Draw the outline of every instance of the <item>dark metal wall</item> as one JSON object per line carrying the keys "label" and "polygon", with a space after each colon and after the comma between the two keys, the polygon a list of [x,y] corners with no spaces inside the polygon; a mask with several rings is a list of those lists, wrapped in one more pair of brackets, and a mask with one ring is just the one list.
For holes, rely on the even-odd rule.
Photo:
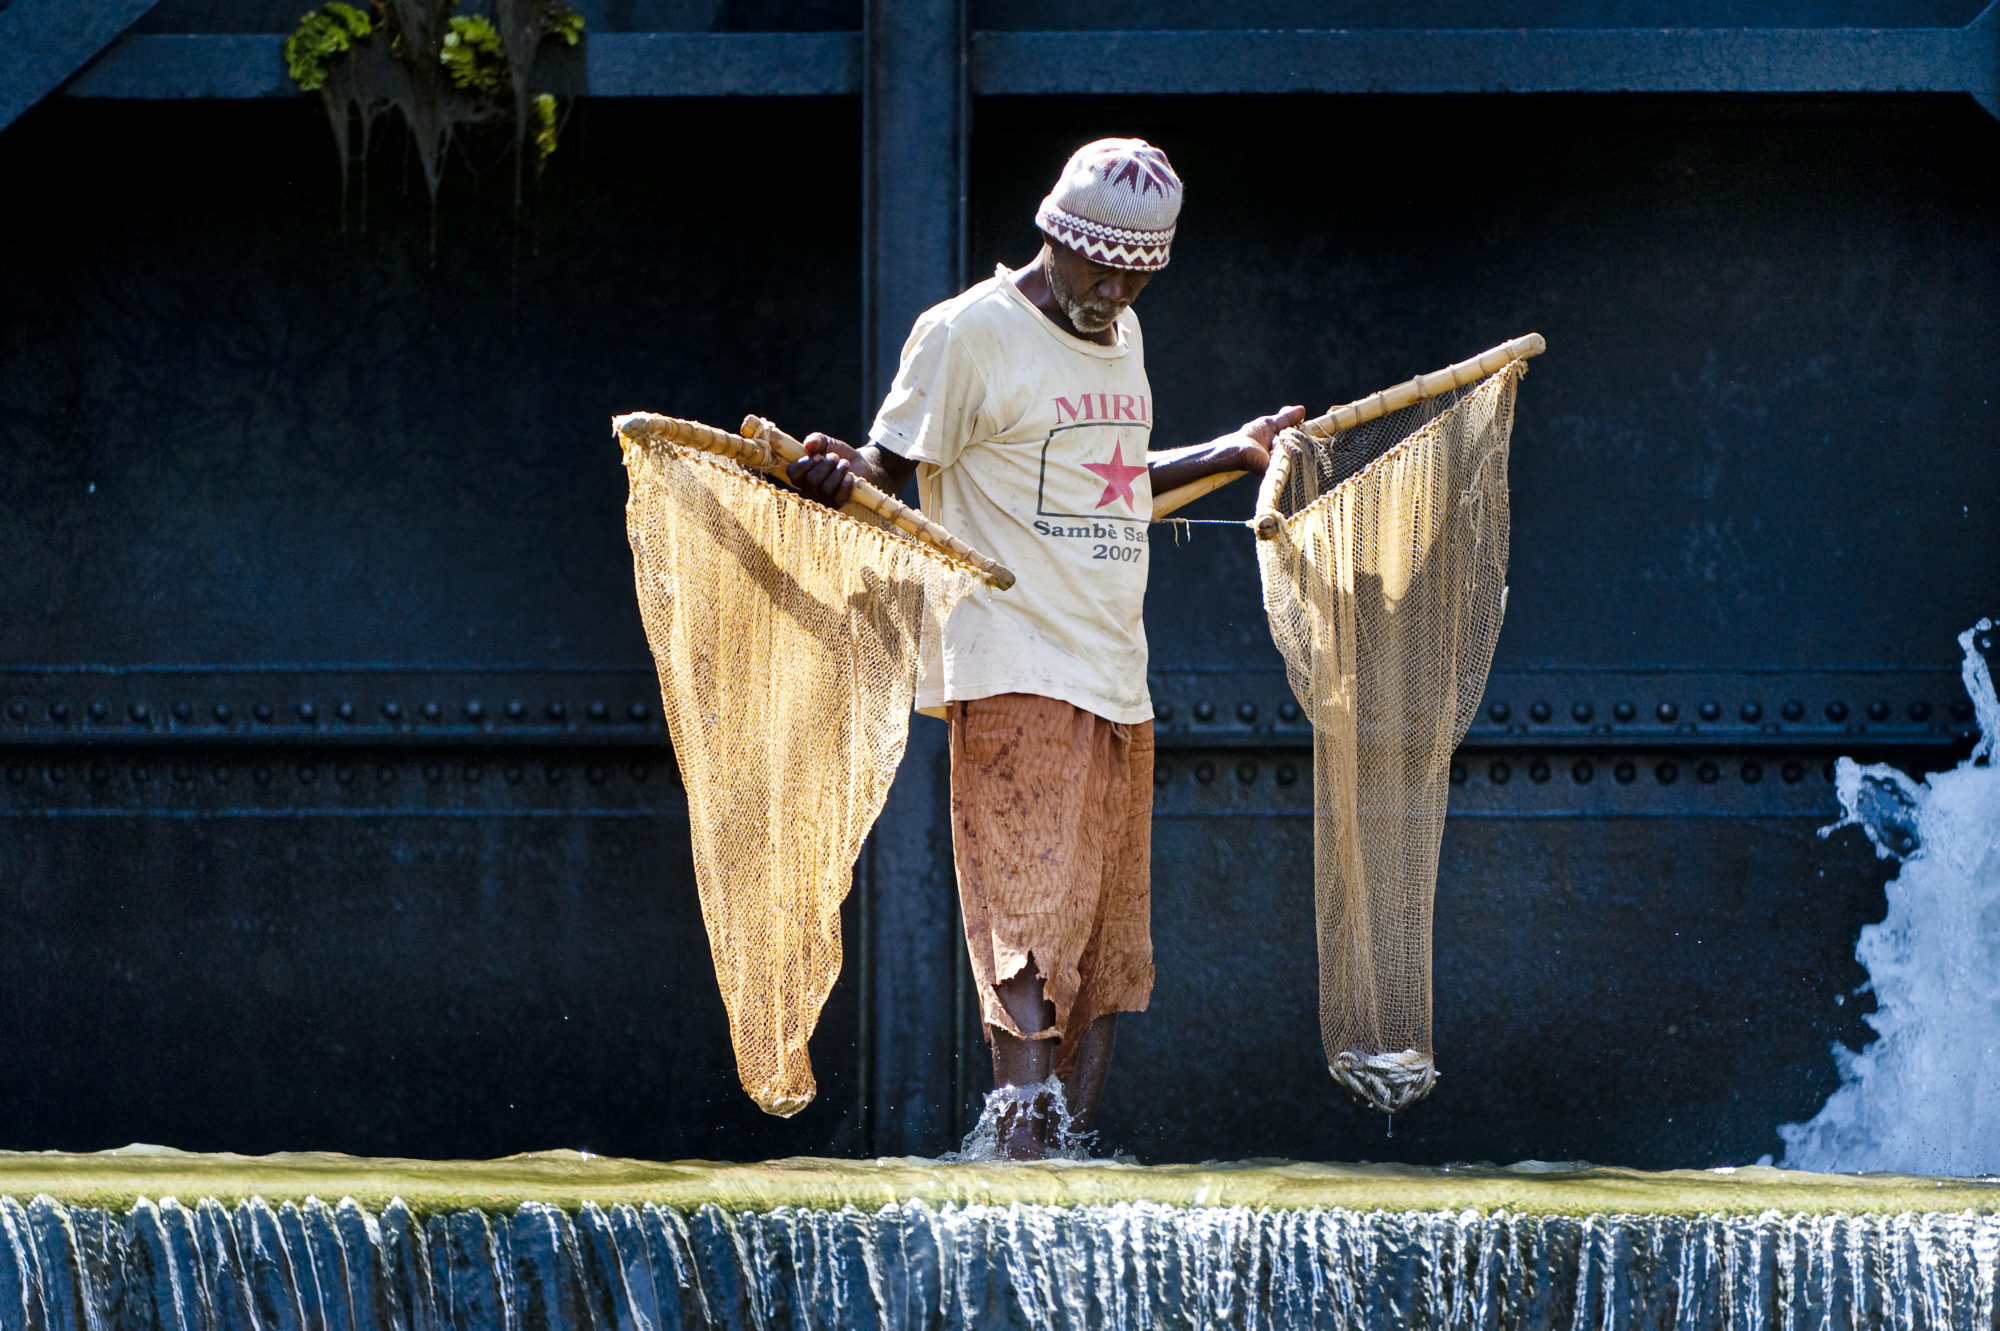
{"label": "dark metal wall", "polygon": [[[447,189],[437,244],[392,150],[369,180],[369,232],[343,234],[325,127],[309,104],[48,103],[0,136],[0,169],[27,202],[0,219],[0,767],[0,999],[9,1015],[0,1145],[90,1147],[144,1138],[186,1147],[483,1155],[558,1144],[653,1156],[940,1150],[963,1128],[985,1071],[956,959],[939,727],[923,720],[849,910],[849,963],[816,1044],[821,1100],[790,1124],[761,1118],[736,1089],[686,862],[685,821],[631,599],[610,413],[637,407],[856,432],[911,316],[963,280],[1033,253],[1032,206],[1066,152],[1098,133],[1141,133],[1168,147],[1191,189],[1175,263],[1142,301],[1164,442],[1205,438],[1285,400],[1342,401],[1533,328],[1551,341],[1526,382],[1515,441],[1513,591],[1487,708],[1460,756],[1437,902],[1440,1089],[1388,1138],[1334,1096],[1316,1043],[1307,744],[1263,627],[1246,533],[1157,534],[1149,615],[1162,739],[1155,875],[1159,992],[1122,1034],[1106,1144],[1153,1159],[1270,1155],[1420,1159],[1583,1157],[1652,1166],[1754,1160],[1833,1086],[1829,1039],[1866,1040],[1852,939],[1881,909],[1882,869],[1851,834],[1821,841],[1836,753],[1943,766],[1965,745],[1951,636],[1990,606],[2000,553],[1992,311],[2000,297],[2000,129],[1967,98],[979,97],[946,7],[875,6],[863,17],[860,98],[583,102],[547,181],[516,220],[501,163],[470,161]],[[1816,16],[1732,12],[1687,21],[1808,23]],[[1237,515],[1249,497],[1225,491],[1191,513]]]}
{"label": "dark metal wall", "polygon": [[[1795,27],[1955,27],[1973,20],[1986,0],[1517,0],[1501,5],[1443,0],[1424,9],[1421,26],[1438,28]],[[1222,11],[1210,0],[971,0],[967,7],[969,26],[977,30],[1080,31],[1147,29],[1356,29],[1405,27],[1413,21],[1409,9],[1385,0],[1347,0],[1303,6],[1295,0],[1239,0]],[[855,0],[577,0],[570,6],[585,15],[591,32],[681,30],[724,31],[854,30],[862,26],[863,4]],[[297,23],[296,0],[160,0],[143,22],[144,30],[159,33],[288,31]]]}
{"label": "dark metal wall", "polygon": [[[7,1011],[0,1137],[13,1146],[95,1148],[140,1139],[200,1149],[324,1148],[423,1155],[486,1155],[561,1144],[655,1156],[737,1156],[859,1147],[854,987],[835,996],[821,1032],[821,1101],[789,1124],[757,1115],[737,1092],[688,867],[685,816],[634,603],[612,412],[663,403],[715,420],[758,404],[785,421],[856,419],[856,118],[851,105],[586,107],[572,125],[562,169],[514,221],[502,163],[452,179],[431,257],[423,196],[390,152],[370,182],[368,233],[340,232],[338,180],[317,106],[45,107],[0,143],[13,195],[0,278],[0,566],[5,568],[0,634],[0,999]],[[777,141],[785,186],[816,202],[815,221],[718,205],[767,190]]]}
{"label": "dark metal wall", "polygon": [[[1248,533],[1198,526],[1178,543],[1157,533],[1149,620],[1163,728],[1155,919],[1164,959],[1156,1011],[1129,1024],[1119,1074],[1142,1082],[1106,1112],[1106,1134],[1147,1158],[1205,1153],[1419,1159],[1596,1158],[1656,1166],[1750,1160],[1775,1149],[1774,1124],[1811,1115],[1835,1082],[1828,1041],[1863,1042],[1853,935],[1880,911],[1880,871],[1852,834],[1826,843],[1831,755],[1881,749],[1914,766],[1947,762],[1967,717],[1952,638],[1990,605],[2000,561],[1992,309],[2000,291],[2000,130],[1970,105],[1298,102],[1240,98],[1227,102],[983,104],[975,150],[974,268],[1027,256],[1046,163],[1098,132],[1135,132],[1169,145],[1190,192],[1175,262],[1142,301],[1163,443],[1208,437],[1284,400],[1342,401],[1533,327],[1551,344],[1524,384],[1514,446],[1512,591],[1486,710],[1462,753],[1440,879],[1436,997],[1442,1088],[1384,1139],[1380,1122],[1337,1104],[1317,1046],[1310,894],[1309,750],[1264,626]],[[1225,492],[1189,512],[1238,515],[1247,499]],[[1439,157],[1426,144],[1479,144]]]}

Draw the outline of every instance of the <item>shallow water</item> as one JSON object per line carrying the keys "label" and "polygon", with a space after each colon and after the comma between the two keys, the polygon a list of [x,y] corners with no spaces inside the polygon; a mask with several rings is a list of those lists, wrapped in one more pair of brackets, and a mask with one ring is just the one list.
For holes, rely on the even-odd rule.
{"label": "shallow water", "polygon": [[1861,1326],[1993,1328],[2000,1182],[1806,1174],[1764,1168],[1656,1173],[1566,1165],[1428,1168],[1259,1162],[1158,1167],[1111,1163],[945,1165],[913,1160],[658,1164],[553,1152],[489,1162],[367,1160],[334,1155],[196,1156],[148,1147],[92,1155],[0,1154],[0,1326],[80,1328],[813,1327],[1251,1328]]}
{"label": "shallow water", "polygon": [[801,1157],[754,1163],[652,1162],[557,1150],[486,1161],[428,1161],[307,1152],[257,1156],[188,1153],[162,1147],[137,1145],[98,1153],[0,1152],[0,1196],[24,1200],[44,1194],[64,1204],[125,1211],[144,1198],[293,1201],[350,1198],[376,1212],[399,1199],[417,1216],[470,1208],[506,1210],[522,1202],[542,1202],[572,1211],[584,1205],[659,1205],[688,1213],[710,1203],[727,1211],[860,1208],[897,1204],[1080,1207],[1144,1201],[1185,1208],[1507,1211],[1520,1214],[1753,1215],[1768,1211],[1792,1213],[2000,1212],[2000,1180],[1810,1173],[1757,1166],[1731,1170],[1642,1171],[1565,1162],[1427,1167],[1391,1164],[1327,1164],[1273,1160],[1144,1166],[1124,1161],[947,1164],[919,1158],[854,1160]]}

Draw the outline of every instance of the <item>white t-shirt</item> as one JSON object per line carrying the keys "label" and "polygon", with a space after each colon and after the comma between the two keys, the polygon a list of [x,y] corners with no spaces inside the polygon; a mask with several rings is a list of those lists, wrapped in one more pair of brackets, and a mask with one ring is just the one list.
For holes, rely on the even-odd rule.
{"label": "white t-shirt", "polygon": [[922,508],[929,516],[1018,575],[1008,591],[981,590],[958,604],[940,643],[928,646],[918,688],[917,709],[937,715],[948,702],[1018,692],[1053,697],[1124,725],[1151,719],[1143,619],[1152,496],[1146,462],[1152,420],[1139,323],[1129,308],[1118,316],[1116,346],[1103,346],[1061,331],[1018,291],[1007,268],[921,316],[904,347],[898,374],[870,432],[870,441],[917,463]]}

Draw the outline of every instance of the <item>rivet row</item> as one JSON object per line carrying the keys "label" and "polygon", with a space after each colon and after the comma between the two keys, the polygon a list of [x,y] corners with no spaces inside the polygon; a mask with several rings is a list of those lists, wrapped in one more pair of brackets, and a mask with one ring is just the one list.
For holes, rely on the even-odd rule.
{"label": "rivet row", "polygon": [[[1829,723],[1842,724],[1851,716],[1848,702],[1836,699],[1825,702],[1819,712]],[[1655,721],[1670,725],[1680,720],[1681,706],[1673,700],[1661,700],[1651,708]],[[1735,708],[1739,721],[1754,725],[1764,720],[1765,706],[1758,700],[1746,700]],[[1911,723],[1928,723],[1934,715],[1933,703],[1916,699],[1905,706],[1904,714]],[[1896,710],[1889,701],[1877,698],[1862,708],[1870,722],[1888,722]],[[1795,724],[1805,720],[1809,709],[1803,701],[1790,698],[1777,709],[1783,720]],[[1505,724],[1513,718],[1513,708],[1505,700],[1494,700],[1485,707],[1486,718],[1494,724]],[[1597,714],[1591,700],[1576,700],[1567,709],[1571,721],[1587,725]],[[1538,725],[1552,721],[1556,708],[1546,700],[1535,700],[1527,709],[1528,718]],[[1640,708],[1628,699],[1613,703],[1610,714],[1619,724],[1636,721]],[[1702,722],[1718,723],[1726,709],[1713,699],[1701,702],[1694,711]],[[1192,705],[1193,720],[1206,724],[1215,720],[1219,710],[1214,703],[1205,699]],[[1258,704],[1248,700],[1237,703],[1233,713],[1241,724],[1254,724],[1259,714]],[[1971,702],[1961,699],[1949,704],[1948,713],[1953,721],[1963,723],[1973,718]],[[1297,703],[1287,698],[1278,708],[1279,719],[1287,725],[1296,724],[1302,715]],[[1154,708],[1157,723],[1172,723],[1178,711],[1172,703],[1161,703]],[[594,704],[592,715],[599,716]]]}
{"label": "rivet row", "polygon": [[[1889,701],[1877,698],[1864,705],[1867,719],[1879,723],[1889,720],[1895,709]],[[1674,700],[1661,700],[1653,707],[1653,716],[1662,725],[1678,721],[1681,707]],[[1778,712],[1786,722],[1799,723],[1809,713],[1805,702],[1792,698],[1781,705]],[[1486,718],[1494,724],[1504,724],[1513,717],[1513,709],[1505,700],[1495,700],[1486,705]],[[1843,723],[1851,713],[1847,702],[1838,699],[1825,702],[1820,713],[1830,722]],[[1764,706],[1757,700],[1747,700],[1738,705],[1737,715],[1741,722],[1755,724],[1764,718]],[[1928,722],[1934,713],[1931,702],[1915,699],[1903,709],[1910,722]],[[1633,701],[1621,700],[1612,705],[1612,718],[1621,723],[1633,722],[1640,710]],[[1596,713],[1590,700],[1577,700],[1568,709],[1570,718],[1577,723],[1588,723]],[[1547,723],[1555,713],[1551,703],[1538,699],[1528,707],[1528,718],[1537,723]],[[1696,713],[1703,722],[1719,721],[1725,708],[1717,701],[1706,700],[1697,705]],[[1973,717],[1971,702],[1962,699],[1950,704],[1949,713],[1954,721],[1963,722]]]}
{"label": "rivet row", "polygon": [[[73,712],[68,699],[51,699],[43,710],[50,721],[67,724]],[[134,725],[149,726],[154,718],[151,707],[144,701],[134,701],[126,708],[126,715]],[[316,724],[320,715],[318,705],[311,699],[301,699],[291,710],[299,723]],[[230,702],[218,701],[207,710],[215,725],[228,726],[236,720],[236,712]],[[624,710],[624,718],[631,723],[646,723],[654,711],[646,701],[633,701]],[[16,698],[6,703],[6,717],[17,723],[25,723],[33,710],[26,700]],[[254,703],[250,713],[259,724],[272,724],[278,720],[277,708],[267,700]],[[173,703],[170,710],[175,723],[187,724],[195,720],[196,706],[185,699]],[[87,704],[86,713],[92,722],[103,724],[111,719],[111,706],[100,698]],[[379,703],[379,713],[388,722],[399,722],[406,712],[400,700],[390,699]],[[417,709],[425,722],[442,722],[446,710],[437,700],[428,700]],[[352,700],[342,700],[333,706],[333,714],[340,722],[354,722],[360,711]],[[479,722],[487,715],[485,704],[476,698],[463,703],[461,710],[467,721]],[[593,700],[586,709],[591,719],[602,723],[612,719],[612,707],[602,700]],[[527,717],[531,708],[520,699],[510,699],[503,708],[509,720],[520,721]],[[563,700],[550,700],[541,710],[552,721],[562,721],[569,710]]]}
{"label": "rivet row", "polygon": [[[1246,786],[1255,784],[1261,776],[1262,766],[1253,760],[1242,760],[1232,770],[1238,782]],[[1272,777],[1279,786],[1289,786],[1297,782],[1300,774],[1297,765],[1291,762],[1279,762],[1272,767]],[[1195,780],[1204,785],[1214,783],[1220,770],[1214,761],[1202,759],[1191,766]],[[1163,762],[1155,765],[1154,780],[1156,786],[1166,786],[1174,773],[1171,764]]]}
{"label": "rivet row", "polygon": [[[241,772],[262,787],[288,774],[304,785],[316,784],[325,772],[341,787],[372,778],[379,785],[395,784],[407,769],[392,763],[370,765],[336,764],[325,768],[316,764],[276,767],[264,763],[241,769],[225,764],[199,766],[182,763],[156,769],[148,764],[134,764],[126,771],[133,785],[145,785],[157,779],[187,785],[205,781],[219,785],[229,784]],[[12,786],[22,786],[37,778],[50,785],[65,785],[73,774],[97,786],[109,783],[114,770],[105,763],[72,766],[58,763],[40,766],[13,764],[6,767],[6,779]],[[477,784],[492,774],[509,784],[519,784],[535,771],[550,785],[561,785],[570,771],[566,765],[495,764],[469,763],[456,770],[465,782]],[[592,764],[585,768],[586,780],[600,786],[619,773],[608,764]],[[447,777],[445,765],[431,761],[415,769],[425,783],[438,784]],[[654,769],[642,762],[621,769],[632,782],[647,782]]]}
{"label": "rivet row", "polygon": [[[1255,701],[1244,700],[1235,705],[1234,714],[1238,722],[1246,725],[1254,723],[1260,714],[1260,707]],[[1295,724],[1301,719],[1301,710],[1295,701],[1286,698],[1277,708],[1277,716],[1284,724]],[[1217,714],[1217,707],[1212,701],[1203,700],[1195,703],[1191,709],[1194,719],[1205,723],[1214,720]],[[1171,703],[1160,703],[1155,708],[1155,721],[1163,724],[1172,722],[1177,714],[1177,708]]]}
{"label": "rivet row", "polygon": [[[1745,759],[1728,767],[1714,760],[1701,760],[1685,771],[1698,783],[1711,786],[1732,775],[1745,784],[1756,785],[1773,773],[1787,786],[1801,783],[1815,768],[1803,760],[1785,760],[1775,765],[1774,773],[1760,759]],[[1523,773],[1532,784],[1547,784],[1560,772],[1576,785],[1587,785],[1601,777],[1599,762],[1589,758],[1577,758],[1560,768],[1539,756],[1527,762]],[[1666,759],[1646,767],[1628,758],[1609,765],[1609,779],[1620,785],[1634,784],[1643,772],[1661,786],[1675,785],[1685,773],[1681,763]],[[1486,779],[1492,785],[1507,785],[1518,774],[1513,763],[1498,758],[1484,768]],[[1212,760],[1202,759],[1188,766],[1196,782],[1211,785],[1225,769]],[[1259,763],[1245,759],[1232,769],[1237,781],[1246,786],[1258,782],[1262,769]],[[1300,779],[1298,765],[1283,761],[1272,768],[1273,778],[1279,786],[1291,786]],[[1471,778],[1467,763],[1455,759],[1449,772],[1452,785],[1465,786]],[[1163,762],[1155,766],[1154,779],[1156,786],[1167,786],[1174,773],[1173,765]],[[1826,783],[1834,780],[1834,764],[1829,761],[1817,766],[1818,774]]]}
{"label": "rivet row", "polygon": [[[1597,763],[1586,757],[1569,762],[1566,774],[1575,785],[1589,785],[1599,774]],[[1734,775],[1744,783],[1753,785],[1762,782],[1768,772],[1764,761],[1747,758],[1734,766]],[[1663,759],[1649,768],[1648,773],[1659,785],[1670,786],[1679,781],[1684,771],[1679,763]],[[1713,760],[1701,760],[1692,767],[1692,775],[1700,784],[1715,784],[1728,774],[1723,764]],[[1487,764],[1484,775],[1491,785],[1507,785],[1516,774],[1514,765],[1502,758]],[[1638,780],[1642,766],[1629,758],[1612,764],[1610,775],[1617,784],[1628,785]],[[1785,784],[1798,784],[1812,768],[1802,760],[1786,760],[1779,764],[1776,772]],[[1546,758],[1530,759],[1524,773],[1535,784],[1547,784],[1558,772]],[[1450,771],[1451,784],[1463,786],[1469,782],[1470,770],[1463,761],[1453,761]],[[1821,763],[1819,771],[1823,781],[1832,782],[1836,770],[1833,761]]]}

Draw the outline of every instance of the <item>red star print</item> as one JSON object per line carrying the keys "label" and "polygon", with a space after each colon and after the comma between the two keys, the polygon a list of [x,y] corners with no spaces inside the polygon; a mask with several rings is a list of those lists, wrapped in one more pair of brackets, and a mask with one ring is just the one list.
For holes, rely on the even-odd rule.
{"label": "red star print", "polygon": [[1107,463],[1082,463],[1084,468],[1106,481],[1106,489],[1095,507],[1102,508],[1116,499],[1122,499],[1130,510],[1136,513],[1136,501],[1132,486],[1133,480],[1147,472],[1145,465],[1128,466],[1122,462],[1122,439],[1114,442],[1113,454]]}

